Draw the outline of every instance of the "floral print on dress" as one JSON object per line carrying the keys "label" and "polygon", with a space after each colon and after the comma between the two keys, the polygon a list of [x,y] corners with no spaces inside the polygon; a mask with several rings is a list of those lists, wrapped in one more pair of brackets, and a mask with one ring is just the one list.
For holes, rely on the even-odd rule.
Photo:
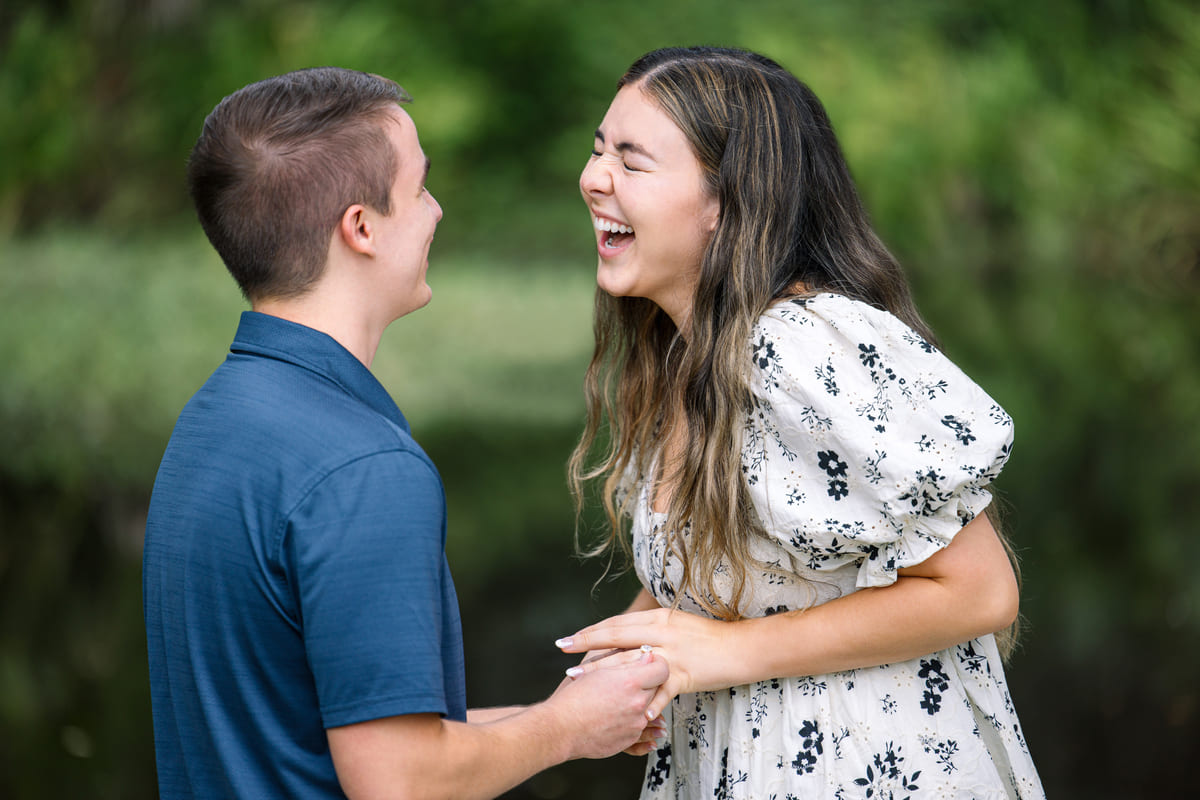
{"label": "floral print on dress", "polygon": [[[761,569],[751,570],[743,612],[751,617],[810,607],[867,587],[892,584],[900,568],[917,565],[942,548],[991,501],[987,486],[999,474],[1011,451],[1013,425],[1006,412],[931,344],[889,314],[836,294],[820,294],[778,303],[756,324],[749,345],[752,399],[742,438],[742,472],[766,533],[747,542]],[[993,637],[986,636],[905,662],[826,675],[781,677],[724,691],[681,695],[664,710],[669,735],[648,758],[642,798],[713,799],[898,798],[1041,798],[1045,797],[1016,716]],[[636,570],[644,586],[664,605],[703,615],[702,606],[685,593],[676,598],[682,570],[664,515],[652,512],[647,483],[633,487],[633,543]],[[726,600],[731,587],[725,565],[715,575],[714,589]]]}

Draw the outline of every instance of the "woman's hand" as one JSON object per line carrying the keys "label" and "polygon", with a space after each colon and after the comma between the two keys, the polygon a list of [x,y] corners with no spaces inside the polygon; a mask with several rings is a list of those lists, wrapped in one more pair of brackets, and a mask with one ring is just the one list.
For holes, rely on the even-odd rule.
{"label": "woman's hand", "polygon": [[[658,746],[658,741],[667,735],[667,723],[661,714],[648,722],[642,730],[642,735],[631,745],[622,751],[630,756],[646,756]],[[616,667],[623,663],[630,663],[650,649],[647,645],[635,650],[604,650],[588,651],[583,657],[583,664],[608,660],[601,663],[596,663],[594,668]],[[575,680],[587,670],[571,668],[566,671],[566,680]],[[621,654],[625,654],[618,658],[609,658]],[[654,603],[654,607],[658,609],[658,603]]]}
{"label": "woman's hand", "polygon": [[[595,669],[613,668],[635,663],[653,649],[646,645],[635,650],[609,649],[586,653],[580,666],[568,669],[564,682],[572,681]],[[666,736],[666,723],[661,714],[651,717],[647,712],[648,722],[637,741],[622,752],[634,756],[644,756],[656,749],[658,741]],[[590,665],[584,670],[581,665]]]}
{"label": "woman's hand", "polygon": [[669,669],[668,677],[651,701],[646,711],[648,720],[654,720],[677,694],[725,688],[740,682],[727,660],[737,652],[733,640],[737,623],[724,622],[680,611],[660,608],[612,617],[555,642],[563,651],[570,653],[590,652],[594,655],[567,672],[574,677],[604,666],[604,657],[596,658],[597,650],[622,652],[648,647],[667,662]]}
{"label": "woman's hand", "polygon": [[622,752],[632,756],[645,756],[656,749],[658,741],[666,736],[666,724],[664,718],[660,715],[648,723],[637,742]]}
{"label": "woman's hand", "polygon": [[[951,543],[917,566],[899,569],[899,579],[890,586],[861,589],[812,608],[728,622],[668,609],[643,610],[610,618],[555,643],[565,652],[631,651],[646,645],[666,661],[670,672],[647,706],[648,720],[658,716],[672,698],[681,693],[716,690],[771,678],[823,674],[904,661],[938,651],[1000,629],[1011,623],[1017,612],[1017,584],[1007,554],[985,515],[979,515],[956,535]],[[603,663],[603,657],[568,670],[579,676]]]}

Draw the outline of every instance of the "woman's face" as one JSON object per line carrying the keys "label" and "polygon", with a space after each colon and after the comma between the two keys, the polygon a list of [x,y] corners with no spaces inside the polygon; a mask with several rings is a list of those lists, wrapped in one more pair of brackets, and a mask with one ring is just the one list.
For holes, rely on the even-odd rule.
{"label": "woman's face", "polygon": [[599,257],[597,285],[614,296],[642,297],[657,303],[682,329],[689,316],[701,258],[718,221],[719,203],[706,187],[703,171],[684,134],[664,111],[635,85],[620,89],[597,131],[593,152],[580,178],[580,189],[592,215]]}

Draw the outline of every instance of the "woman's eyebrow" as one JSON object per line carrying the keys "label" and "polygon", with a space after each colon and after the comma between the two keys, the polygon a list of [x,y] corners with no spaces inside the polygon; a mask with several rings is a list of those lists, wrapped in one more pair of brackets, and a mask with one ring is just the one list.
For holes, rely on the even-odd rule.
{"label": "woman's eyebrow", "polygon": [[[644,156],[648,158],[653,158],[652,154],[642,146],[636,143],[630,142],[617,142],[614,148],[620,153],[630,152]],[[594,135],[603,144],[606,140],[602,131],[597,129]]]}

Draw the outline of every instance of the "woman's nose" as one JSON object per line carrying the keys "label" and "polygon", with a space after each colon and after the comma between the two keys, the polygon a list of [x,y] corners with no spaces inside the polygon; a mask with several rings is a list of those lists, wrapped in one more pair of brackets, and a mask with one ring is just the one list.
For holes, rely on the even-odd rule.
{"label": "woman's nose", "polygon": [[608,167],[602,163],[602,159],[593,157],[585,166],[580,176],[580,189],[585,194],[602,194],[610,192],[612,188],[611,174]]}

